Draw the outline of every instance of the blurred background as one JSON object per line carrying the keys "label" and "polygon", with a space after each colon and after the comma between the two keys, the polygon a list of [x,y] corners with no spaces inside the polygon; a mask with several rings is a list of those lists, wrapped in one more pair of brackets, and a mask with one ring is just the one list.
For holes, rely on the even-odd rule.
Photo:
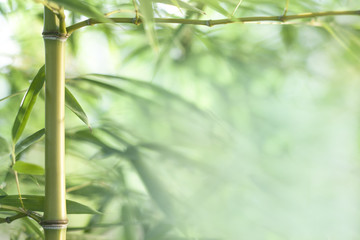
{"label": "blurred background", "polygon": [[[103,213],[96,215],[71,215],[67,239],[179,240],[183,239],[274,240],[360,240],[360,174],[359,156],[360,84],[359,80],[360,26],[359,16],[338,16],[293,21],[289,24],[233,24],[210,27],[173,24],[156,24],[157,47],[151,46],[142,25],[124,24],[98,25],[84,28],[74,33],[67,41],[66,71],[67,85],[88,115],[92,132],[70,111],[66,109],[66,154],[68,198],[86,204]],[[14,96],[0,102],[0,134],[8,143],[2,143],[0,165],[0,188],[9,194],[17,194],[15,182],[7,147],[11,142],[11,128],[23,95],[38,70],[44,63],[44,50],[42,36],[42,5],[32,1],[0,0],[0,99],[13,94]],[[155,17],[215,19],[229,17],[239,2],[235,0],[217,1],[193,0],[187,2],[207,13],[178,8],[172,1],[154,1]],[[324,11],[359,10],[360,6],[357,0],[329,0],[289,1],[288,14]],[[286,1],[266,0],[244,0],[233,16],[237,17],[282,15]],[[1,239],[42,239],[38,228],[31,220],[20,220],[0,226]],[[134,17],[134,7],[131,1],[117,0],[91,1],[103,13],[121,8],[116,17]],[[44,93],[42,89],[23,135],[27,136],[44,127]],[[44,177],[20,174],[22,194],[44,194]],[[44,166],[44,144],[43,138],[21,155],[21,160]],[[67,11],[68,26],[86,18]]]}

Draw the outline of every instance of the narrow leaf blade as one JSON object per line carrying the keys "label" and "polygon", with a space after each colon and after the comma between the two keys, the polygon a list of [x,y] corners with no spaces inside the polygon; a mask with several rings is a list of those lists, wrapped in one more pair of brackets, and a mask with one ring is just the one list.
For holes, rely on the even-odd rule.
{"label": "narrow leaf blade", "polygon": [[20,142],[16,144],[15,149],[15,155],[17,155],[21,153],[38,141],[42,138],[45,133],[45,129],[44,128],[34,133],[21,141]]}
{"label": "narrow leaf blade", "polygon": [[68,108],[75,114],[79,117],[79,119],[83,122],[91,129],[90,124],[89,126],[88,118],[86,114],[81,106],[77,100],[67,87],[66,89],[65,87],[65,103]]}
{"label": "narrow leaf blade", "polygon": [[[44,211],[44,201],[45,197],[44,196],[34,195],[22,195],[22,199],[26,209],[33,211],[37,211],[42,212]],[[66,200],[67,209],[67,213],[70,214],[99,214],[99,212],[87,206],[72,200]],[[21,204],[18,195],[9,195],[5,196],[0,196],[0,204],[2,204],[17,207],[21,207]]]}
{"label": "narrow leaf blade", "polygon": [[22,134],[32,110],[35,103],[38,95],[44,84],[45,78],[45,66],[42,66],[38,72],[34,79],[31,83],[21,102],[20,107],[14,122],[12,129],[12,139],[13,143],[16,143]]}
{"label": "narrow leaf blade", "polygon": [[21,161],[17,161],[13,166],[12,168],[19,173],[33,175],[44,175],[45,171],[42,167],[35,164],[25,162]]}

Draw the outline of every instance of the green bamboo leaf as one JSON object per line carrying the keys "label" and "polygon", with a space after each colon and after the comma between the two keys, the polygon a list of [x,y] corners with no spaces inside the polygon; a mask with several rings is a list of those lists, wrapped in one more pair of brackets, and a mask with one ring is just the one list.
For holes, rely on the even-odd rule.
{"label": "green bamboo leaf", "polygon": [[42,138],[45,133],[45,129],[44,128],[34,133],[16,144],[15,149],[15,154],[16,156],[24,151]]}
{"label": "green bamboo leaf", "polygon": [[[44,196],[34,195],[22,195],[22,199],[25,206],[27,210],[43,212],[44,210],[44,201],[45,197]],[[77,202],[70,200],[66,200],[67,212],[69,214],[99,214],[99,212],[87,206]],[[5,196],[0,196],[0,204],[2,204],[16,207],[20,207],[21,205],[18,195],[9,195]]]}
{"label": "green bamboo leaf", "polygon": [[90,130],[91,128],[89,124],[88,119],[88,118],[86,114],[83,109],[74,96],[67,87],[66,89],[65,87],[65,103],[68,108],[75,114],[79,117],[79,119],[85,123],[88,127]]}
{"label": "green bamboo leaf", "polygon": [[146,32],[151,45],[157,52],[158,46],[157,39],[155,30],[154,13],[153,6],[152,4],[153,0],[139,0],[140,2],[140,9],[142,21],[144,22]]}
{"label": "green bamboo leaf", "polygon": [[16,143],[20,137],[26,125],[31,112],[36,101],[38,95],[44,84],[45,78],[45,66],[42,66],[38,72],[34,79],[31,83],[27,91],[24,96],[22,101],[12,128],[12,139],[13,143]]}
{"label": "green bamboo leaf", "polygon": [[171,5],[185,9],[191,11],[206,15],[206,13],[200,9],[186,2],[179,0],[154,0],[154,2],[161,3],[169,5]]}
{"label": "green bamboo leaf", "polygon": [[33,175],[44,175],[45,173],[45,172],[44,168],[35,164],[23,162],[24,161],[17,161],[13,166],[12,168],[19,173]]}
{"label": "green bamboo leaf", "polygon": [[9,154],[10,150],[8,143],[4,138],[0,136],[0,156],[2,156],[8,154]]}
{"label": "green bamboo leaf", "polygon": [[85,1],[75,0],[52,0],[52,2],[54,2],[62,6],[66,9],[85,16],[87,17],[96,19],[103,22],[109,22],[111,21],[102,14],[96,7]]}

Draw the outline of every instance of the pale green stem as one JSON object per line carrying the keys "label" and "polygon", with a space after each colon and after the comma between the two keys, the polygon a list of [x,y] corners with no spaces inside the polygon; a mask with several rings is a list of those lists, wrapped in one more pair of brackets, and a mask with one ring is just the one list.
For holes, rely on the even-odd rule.
{"label": "pale green stem", "polygon": [[65,39],[62,35],[63,31],[62,26],[55,14],[45,7],[44,14],[44,26],[45,60],[45,195],[44,218],[42,223],[45,233],[45,240],[66,240],[66,234],[67,218],[66,207],[65,169],[65,136],[64,132],[65,104],[65,74],[64,59]]}

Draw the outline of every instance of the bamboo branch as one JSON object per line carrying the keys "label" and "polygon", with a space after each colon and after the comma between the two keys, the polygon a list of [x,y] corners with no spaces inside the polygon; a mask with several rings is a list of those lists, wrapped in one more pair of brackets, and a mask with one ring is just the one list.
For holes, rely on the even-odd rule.
{"label": "bamboo branch", "polygon": [[[291,15],[269,16],[259,16],[247,17],[211,20],[211,19],[206,20],[188,19],[166,18],[154,18],[155,23],[185,24],[198,25],[202,25],[210,27],[212,26],[219,25],[234,23],[262,22],[284,22],[293,20],[302,19],[330,16],[341,16],[346,15],[351,16],[360,16],[360,10],[355,10],[351,11],[335,11],[317,12],[303,13]],[[86,26],[105,23],[91,18],[78,23],[77,23],[66,28],[68,36],[72,34],[75,31]],[[115,23],[127,23],[138,24],[142,23],[142,19],[130,18],[108,18]]]}

